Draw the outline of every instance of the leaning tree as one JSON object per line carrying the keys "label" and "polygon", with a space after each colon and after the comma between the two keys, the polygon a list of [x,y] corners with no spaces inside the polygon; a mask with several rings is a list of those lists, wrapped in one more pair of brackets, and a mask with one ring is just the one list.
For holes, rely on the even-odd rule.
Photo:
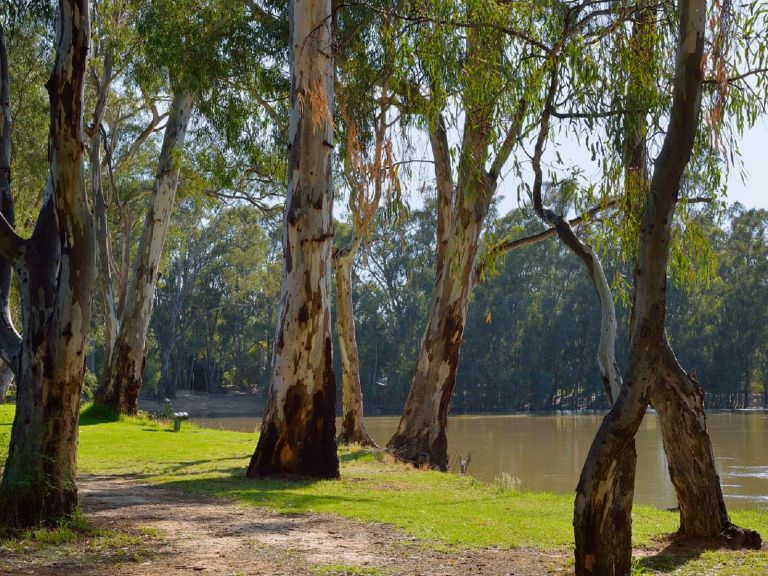
{"label": "leaning tree", "polygon": [[[521,135],[526,106],[527,84],[532,69],[522,65],[524,50],[509,41],[503,30],[512,30],[519,14],[515,7],[498,5],[494,2],[472,2],[465,5],[448,3],[433,7],[435,11],[423,16],[428,21],[434,19],[435,24],[422,28],[414,42],[419,59],[410,77],[403,78],[392,87],[402,98],[409,114],[420,114],[429,125],[438,194],[438,215],[435,286],[426,328],[417,357],[410,390],[397,430],[386,447],[399,459],[446,470],[448,463],[446,429],[448,412],[456,381],[460,349],[471,295],[476,282],[475,265],[484,226],[501,178],[502,170]],[[463,115],[461,142],[455,156],[449,144],[450,119],[447,111],[454,100],[460,101]],[[466,28],[451,26],[454,21],[467,22]]]}
{"label": "leaning tree", "polygon": [[[547,71],[558,61],[577,70],[586,64],[580,59],[581,50],[624,25],[633,15],[632,9],[607,10],[601,2],[547,3],[534,9],[478,2],[446,15],[423,17],[441,23],[433,26],[452,39],[454,34],[465,38],[458,46],[465,52],[456,60],[450,55],[461,51],[441,37],[439,48],[420,48],[421,80],[399,88],[405,99],[419,103],[429,121],[438,201],[438,214],[435,288],[427,325],[419,350],[410,391],[397,432],[391,438],[387,446],[398,458],[442,469],[447,469],[446,419],[454,390],[468,306],[483,265],[477,262],[487,216],[502,179],[502,171],[529,131],[531,113],[547,98]],[[464,119],[459,148],[452,151],[449,119],[442,108],[450,101],[460,102]],[[495,254],[549,237],[550,231],[543,236],[494,246],[490,251]],[[430,32],[422,32],[418,45],[428,44]],[[460,69],[454,78],[451,74],[457,61]],[[586,212],[579,220],[590,217]]]}
{"label": "leaning tree", "polygon": [[[256,3],[241,0],[231,2],[179,0],[158,0],[138,6],[112,28],[143,47],[140,51],[118,54],[123,75],[119,82],[137,87],[151,116],[147,125],[129,145],[119,141],[126,129],[115,122],[115,114],[103,125],[109,139],[106,163],[93,163],[96,220],[100,262],[98,271],[103,301],[106,332],[104,369],[96,398],[120,413],[136,413],[147,354],[148,335],[164,247],[171,223],[179,187],[185,185],[181,168],[192,163],[187,133],[191,128],[193,107],[199,116],[195,146],[206,147],[208,164],[237,164],[242,179],[259,170],[258,161],[233,157],[232,148],[241,146],[242,134],[261,121],[260,111],[264,109],[281,128],[279,113],[268,100],[275,92],[282,97],[284,81],[280,66],[270,71],[271,63],[281,60],[284,23]],[[131,244],[132,218],[124,200],[120,207],[124,215],[119,275],[112,272],[118,268],[113,260],[106,198],[99,183],[102,164],[109,169],[109,182],[114,186],[114,172],[138,172],[132,164],[160,128],[162,119],[166,122],[153,180],[146,186],[152,191],[141,216],[143,225],[136,249]],[[236,177],[228,173],[211,177],[204,166],[195,165],[196,177],[209,183],[213,180],[232,181]],[[106,69],[97,83],[97,93],[111,94]],[[104,68],[116,48],[110,36],[104,42]],[[210,133],[224,134],[220,141],[210,143]],[[261,143],[248,142],[248,149],[261,149]],[[118,190],[112,190],[112,198],[119,198]],[[96,129],[91,138],[100,139]]]}
{"label": "leaning tree", "polygon": [[676,490],[681,514],[681,531],[688,536],[724,539],[733,546],[760,546],[760,537],[756,532],[739,528],[731,523],[723,499],[708,433],[701,389],[693,376],[681,368],[667,339],[665,324],[667,273],[675,212],[680,200],[682,184],[694,150],[701,121],[702,89],[705,79],[706,0],[682,0],[678,2],[672,93],[665,136],[647,185],[633,187],[642,201],[638,246],[634,271],[634,289],[628,365],[624,385],[617,400],[603,421],[589,452],[577,489],[574,517],[577,574],[628,574],[631,568],[631,522],[616,522],[616,517],[633,504],[633,484],[619,481],[622,476],[631,476],[635,465],[634,437],[650,402],[658,409],[673,484]]}

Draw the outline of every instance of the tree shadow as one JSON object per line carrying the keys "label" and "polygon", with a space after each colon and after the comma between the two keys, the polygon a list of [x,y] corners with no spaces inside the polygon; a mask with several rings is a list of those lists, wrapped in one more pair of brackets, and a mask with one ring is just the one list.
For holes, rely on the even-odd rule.
{"label": "tree shadow", "polygon": [[652,554],[635,560],[636,566],[651,572],[664,574],[673,572],[691,561],[700,557],[702,553],[711,550],[721,548],[716,542],[681,538],[671,535],[660,542],[665,543],[664,547]]}
{"label": "tree shadow", "polygon": [[115,412],[106,406],[95,403],[91,403],[82,410],[79,417],[79,425],[84,426],[95,425],[105,423],[110,423],[119,421],[119,414]]}
{"label": "tree shadow", "polygon": [[183,478],[162,482],[161,487],[181,491],[187,493],[227,499],[278,510],[284,514],[303,514],[309,511],[321,509],[332,502],[342,505],[348,503],[375,502],[375,498],[358,495],[344,496],[319,493],[309,493],[304,490],[322,482],[335,482],[335,480],[322,480],[304,477],[274,476],[255,478],[247,478],[243,467],[231,467],[220,470],[223,474],[214,478]]}

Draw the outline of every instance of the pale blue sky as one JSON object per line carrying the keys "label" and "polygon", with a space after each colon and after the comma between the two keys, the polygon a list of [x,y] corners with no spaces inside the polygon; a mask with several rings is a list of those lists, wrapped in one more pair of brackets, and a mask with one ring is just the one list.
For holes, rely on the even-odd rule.
{"label": "pale blue sky", "polygon": [[[738,169],[730,171],[728,183],[728,202],[732,203],[737,201],[749,208],[768,208],[768,120],[761,118],[754,127],[745,133],[739,147],[746,179],[743,183]],[[579,148],[573,139],[565,138],[557,148],[565,164],[577,166],[584,171],[584,177],[593,182],[599,178],[600,172],[596,164],[591,161],[589,152]],[[517,179],[509,173],[500,186],[500,193],[503,198],[499,206],[501,215],[517,206]],[[545,153],[545,160],[553,158],[556,144],[550,140]],[[532,172],[525,172],[526,176],[532,181]]]}
{"label": "pale blue sky", "polygon": [[755,207],[768,209],[768,124],[765,118],[761,118],[756,125],[749,131],[745,135],[740,148],[747,178],[746,183],[742,183],[738,174],[732,172],[729,182],[729,190],[728,195],[729,201],[738,201],[748,207]]}

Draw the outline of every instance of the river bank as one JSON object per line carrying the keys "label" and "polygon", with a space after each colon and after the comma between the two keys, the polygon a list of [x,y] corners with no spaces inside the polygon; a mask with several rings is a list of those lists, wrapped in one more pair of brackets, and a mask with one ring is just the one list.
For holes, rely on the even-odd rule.
{"label": "river bank", "polygon": [[[250,417],[261,418],[265,399],[264,394],[255,394],[243,392],[233,392],[218,394],[209,394],[197,393],[187,390],[179,390],[172,400],[175,409],[185,411],[198,417],[208,418],[229,417]],[[705,405],[708,411],[740,410],[743,399],[742,395],[712,395],[706,397]],[[570,409],[566,403],[560,409],[554,408],[545,410],[526,412],[515,412],[515,414],[548,414],[603,413],[607,410]],[[164,414],[162,400],[142,396],[139,400],[140,409],[155,414]],[[394,410],[375,410],[368,406],[367,416],[380,417],[399,417],[401,406]],[[749,410],[763,410],[764,398],[762,394],[754,393],[750,395]],[[511,413],[507,412],[472,412],[468,415],[502,415]],[[451,416],[464,415],[464,413],[452,411]]]}
{"label": "river bank", "polygon": [[[0,552],[0,574],[30,574],[279,574],[338,575],[568,574],[572,563],[572,495],[519,492],[510,484],[487,485],[469,477],[418,470],[393,462],[380,452],[355,449],[341,450],[342,479],[335,481],[246,480],[243,473],[256,442],[257,434],[203,429],[185,424],[179,433],[170,432],[169,423],[145,418],[106,421],[88,413],[82,418],[80,450],[81,487],[85,517],[101,535],[90,531],[70,538],[30,534],[5,539]],[[704,551],[701,547],[670,548],[664,535],[676,530],[676,514],[643,506],[634,509],[636,573],[721,574],[756,574],[768,572],[767,552]],[[768,515],[760,512],[737,512],[733,520],[768,534]],[[0,458],[4,458],[13,410],[0,406]]]}

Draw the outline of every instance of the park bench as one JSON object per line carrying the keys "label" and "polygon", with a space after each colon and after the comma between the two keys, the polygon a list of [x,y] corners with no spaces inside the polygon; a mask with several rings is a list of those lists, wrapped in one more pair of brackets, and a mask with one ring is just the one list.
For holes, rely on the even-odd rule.
{"label": "park bench", "polygon": [[165,412],[168,418],[173,421],[173,428],[174,432],[178,432],[180,429],[182,421],[189,419],[190,415],[186,412],[174,412],[171,402],[168,398],[164,398],[163,403]]}

